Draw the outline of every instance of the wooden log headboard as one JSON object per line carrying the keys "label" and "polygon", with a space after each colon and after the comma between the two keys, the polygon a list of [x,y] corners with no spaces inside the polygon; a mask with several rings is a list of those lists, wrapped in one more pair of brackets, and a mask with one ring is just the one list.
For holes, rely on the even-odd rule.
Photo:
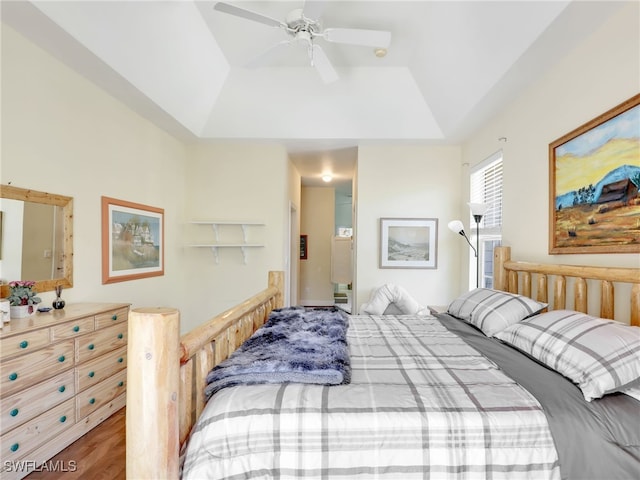
{"label": "wooden log headboard", "polygon": [[[640,268],[606,267],[542,264],[511,260],[511,247],[501,246],[494,249],[494,288],[531,297],[535,280],[536,300],[550,304],[550,308],[555,310],[567,308],[567,278],[573,278],[573,304],[570,309],[589,314],[588,281],[593,280],[599,282],[599,312],[594,312],[601,318],[615,319],[614,283],[631,284],[630,312],[629,321],[631,325],[640,326]],[[553,293],[551,302],[549,298],[549,287],[551,287]],[[549,277],[553,282],[549,286]]]}

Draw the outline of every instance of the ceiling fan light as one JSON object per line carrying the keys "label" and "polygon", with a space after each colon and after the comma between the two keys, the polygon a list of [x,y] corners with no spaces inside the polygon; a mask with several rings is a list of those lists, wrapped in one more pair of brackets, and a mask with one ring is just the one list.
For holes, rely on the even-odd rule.
{"label": "ceiling fan light", "polygon": [[298,44],[311,45],[312,43],[311,35],[309,32],[305,31],[298,31],[295,36],[295,40]]}

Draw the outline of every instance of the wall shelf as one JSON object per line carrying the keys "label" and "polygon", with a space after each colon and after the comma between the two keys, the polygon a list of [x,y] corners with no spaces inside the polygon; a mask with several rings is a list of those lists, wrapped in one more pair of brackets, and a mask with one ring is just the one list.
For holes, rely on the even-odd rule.
{"label": "wall shelf", "polygon": [[265,224],[260,222],[234,221],[192,221],[191,224],[210,225],[213,229],[216,241],[219,241],[219,226],[225,225],[230,226],[241,226],[243,234],[244,242],[247,242],[247,228],[250,226],[262,226]]}
{"label": "wall shelf", "polygon": [[[215,243],[199,244],[195,244],[189,245],[189,247],[196,248],[210,248],[214,255],[216,264],[219,263],[219,248],[240,248],[243,256],[243,260],[246,265],[247,261],[247,250],[251,248],[260,248],[265,246],[263,244],[251,243],[247,243],[247,237],[248,227],[253,226],[264,226],[265,223],[245,221],[193,221],[189,223],[200,225],[209,225],[213,228],[215,239]],[[241,226],[243,237],[243,243],[228,243],[220,242],[220,226]]]}

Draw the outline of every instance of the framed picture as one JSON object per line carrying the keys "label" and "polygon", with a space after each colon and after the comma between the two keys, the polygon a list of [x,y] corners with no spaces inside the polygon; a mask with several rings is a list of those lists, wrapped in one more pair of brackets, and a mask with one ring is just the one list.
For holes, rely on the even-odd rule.
{"label": "framed picture", "polygon": [[307,259],[308,257],[308,247],[307,240],[308,236],[306,234],[304,235],[300,235],[300,259]]}
{"label": "framed picture", "polygon": [[623,253],[640,252],[640,137],[640,93],[548,145],[549,146],[549,254],[590,253]]}
{"label": "framed picture", "polygon": [[413,219],[380,218],[380,268],[437,268],[437,234],[438,220],[433,218]]}
{"label": "framed picture", "polygon": [[164,275],[164,210],[149,206],[106,197],[102,197],[102,283],[104,284]]}

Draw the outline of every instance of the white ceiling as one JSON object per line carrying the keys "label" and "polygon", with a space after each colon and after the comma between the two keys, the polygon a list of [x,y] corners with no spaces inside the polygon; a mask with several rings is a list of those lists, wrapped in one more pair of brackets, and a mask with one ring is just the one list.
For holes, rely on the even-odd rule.
{"label": "white ceiling", "polygon": [[[519,1],[388,1],[360,0],[323,2],[322,26],[387,30],[393,36],[385,58],[376,58],[372,48],[319,41],[340,76],[337,81],[326,85],[310,65],[304,48],[296,46],[256,68],[247,67],[250,61],[286,37],[285,31],[213,10],[214,1],[75,1],[2,1],[2,19],[147,118],[178,137],[188,140],[237,140],[277,142],[285,144],[304,177],[318,177],[321,169],[333,168],[338,177],[342,162],[347,173],[353,168],[356,146],[374,142],[459,142],[533,82],[610,15],[622,2],[578,0]],[[304,6],[304,1],[266,1],[228,2],[282,21],[290,10]]]}

